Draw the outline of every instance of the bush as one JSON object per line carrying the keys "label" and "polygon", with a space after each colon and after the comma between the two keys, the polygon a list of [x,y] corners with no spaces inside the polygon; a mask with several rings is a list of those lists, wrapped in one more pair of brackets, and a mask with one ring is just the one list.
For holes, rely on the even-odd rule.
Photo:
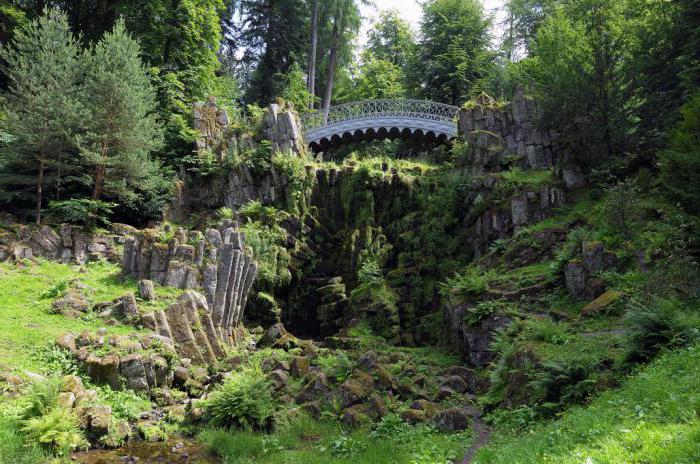
{"label": "bush", "polygon": [[468,267],[461,273],[455,273],[454,277],[448,278],[446,282],[441,284],[441,293],[447,297],[452,296],[467,297],[479,295],[487,290],[489,282],[495,280],[497,276],[494,270],[483,271],[478,267]]}
{"label": "bush", "polygon": [[81,448],[87,448],[89,445],[83,433],[79,427],[78,419],[67,410],[62,408],[54,408],[40,416],[29,419],[25,421],[22,430],[29,435],[31,440],[47,446],[58,456],[63,456],[74,450]]}
{"label": "bush", "polygon": [[50,214],[57,219],[61,221],[82,225],[89,228],[97,227],[98,225],[105,226],[110,224],[109,218],[117,204],[97,200],[87,199],[72,199],[63,201],[52,201],[49,205]]}
{"label": "bush", "polygon": [[677,348],[700,338],[700,311],[696,308],[688,308],[678,299],[666,299],[658,298],[647,305],[634,302],[627,315],[628,331],[628,349],[624,360],[629,363],[636,363],[649,361],[665,348]]}
{"label": "bush", "polygon": [[566,406],[583,402],[592,392],[596,384],[595,379],[591,378],[592,370],[589,366],[574,364],[561,364],[551,363],[543,366],[543,372],[539,374],[537,379],[530,383],[531,389],[540,399],[535,411],[538,415],[548,416],[561,410]]}
{"label": "bush", "polygon": [[248,366],[233,374],[218,390],[214,391],[205,404],[205,410],[209,418],[210,423],[215,426],[232,426],[240,428],[247,428],[257,430],[270,429],[273,414],[275,409],[272,394],[272,386],[259,366]]}

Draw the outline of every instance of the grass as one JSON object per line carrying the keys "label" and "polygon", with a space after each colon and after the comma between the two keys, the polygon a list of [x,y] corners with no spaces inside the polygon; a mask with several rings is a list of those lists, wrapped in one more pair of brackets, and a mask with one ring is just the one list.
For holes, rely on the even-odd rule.
{"label": "grass", "polygon": [[[73,319],[50,313],[52,298],[42,298],[42,294],[67,280],[78,279],[95,291],[88,295],[91,303],[111,300],[129,291],[137,291],[133,280],[122,282],[119,277],[119,267],[113,264],[102,262],[88,264],[82,274],[78,266],[60,264],[41,260],[22,267],[18,267],[8,263],[0,263],[0,327],[13,329],[0,331],[0,367],[6,368],[44,372],[48,365],[36,352],[67,331],[80,332],[84,330],[94,331],[105,326],[105,322],[91,315],[81,319]],[[114,334],[124,334],[136,332],[133,327],[115,326],[108,328],[108,332]]]}
{"label": "grass", "polygon": [[27,442],[24,435],[20,431],[17,422],[0,414],[0,463],[7,464],[35,464],[39,462],[43,462],[47,457],[38,446],[34,443]]}
{"label": "grass", "polygon": [[264,435],[246,431],[229,431],[218,429],[204,431],[199,437],[210,449],[224,458],[227,464],[255,463],[260,464],[326,464],[330,463],[345,464],[438,464],[452,462],[461,456],[470,442],[469,436],[465,434],[446,435],[438,433],[428,426],[413,426],[403,423],[395,416],[389,416],[374,430],[367,428],[348,430],[336,421],[317,421],[302,415],[295,418],[272,434]]}
{"label": "grass", "polygon": [[607,391],[592,401],[590,405],[573,407],[555,421],[538,424],[519,434],[503,431],[496,433],[490,445],[480,451],[474,463],[479,464],[531,464],[539,463],[576,464],[688,464],[700,462],[700,392],[697,388],[697,382],[700,377],[700,345],[666,354],[628,379],[620,389]]}

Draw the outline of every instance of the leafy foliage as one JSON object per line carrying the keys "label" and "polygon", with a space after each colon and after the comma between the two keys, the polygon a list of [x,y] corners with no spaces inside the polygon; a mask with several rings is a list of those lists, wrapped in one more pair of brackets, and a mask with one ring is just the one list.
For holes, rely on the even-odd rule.
{"label": "leafy foliage", "polygon": [[51,214],[60,221],[65,222],[83,225],[89,228],[93,228],[99,226],[105,226],[110,224],[109,218],[117,204],[103,201],[81,198],[75,198],[70,200],[60,201],[52,201],[49,205]]}
{"label": "leafy foliage", "polygon": [[700,337],[700,314],[696,308],[688,307],[677,299],[658,299],[647,305],[636,303],[630,308],[627,315],[629,330],[628,352],[626,358],[626,362],[643,362],[651,360],[662,350],[680,347],[693,342]]}
{"label": "leafy foliage", "polygon": [[231,426],[259,430],[269,428],[274,411],[274,402],[272,396],[272,386],[260,368],[256,366],[248,366],[239,371],[234,372],[219,389],[215,390],[206,401],[205,408],[211,424],[217,426]]}
{"label": "leafy foliage", "polygon": [[77,449],[87,448],[89,444],[79,426],[78,420],[71,412],[61,408],[55,408],[39,416],[30,418],[25,422],[22,430],[27,433],[30,439],[47,446],[58,456],[64,456]]}

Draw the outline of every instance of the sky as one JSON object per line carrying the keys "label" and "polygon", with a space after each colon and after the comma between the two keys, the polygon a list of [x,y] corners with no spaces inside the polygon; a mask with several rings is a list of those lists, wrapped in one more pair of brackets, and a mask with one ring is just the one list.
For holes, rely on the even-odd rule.
{"label": "sky", "polygon": [[[364,18],[363,26],[359,38],[360,45],[364,45],[366,38],[366,33],[371,25],[372,21],[378,17],[378,11],[390,9],[394,9],[398,10],[402,17],[411,24],[417,32],[422,15],[422,10],[419,3],[415,0],[374,0],[374,6],[361,6],[362,14]],[[486,11],[497,13],[499,8],[503,5],[504,0],[481,0],[484,4]],[[498,16],[495,24],[499,23]]]}

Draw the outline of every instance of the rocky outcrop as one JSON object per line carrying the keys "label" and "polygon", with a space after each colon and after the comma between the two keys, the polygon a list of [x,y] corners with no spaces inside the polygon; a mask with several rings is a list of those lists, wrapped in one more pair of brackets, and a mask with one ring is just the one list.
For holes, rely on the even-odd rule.
{"label": "rocky outcrop", "polygon": [[495,331],[510,324],[512,318],[496,315],[492,315],[484,318],[475,324],[470,324],[466,315],[468,304],[445,304],[443,309],[445,322],[450,342],[460,350],[464,358],[470,365],[478,367],[485,367],[497,357],[490,347]]}
{"label": "rocky outcrop", "polygon": [[609,269],[616,266],[617,258],[614,253],[606,253],[603,244],[597,241],[585,241],[582,245],[579,257],[572,259],[565,265],[564,272],[566,287],[570,295],[576,298],[592,300],[603,294],[606,290],[605,283],[597,274],[605,269]]}
{"label": "rocky outcrop", "polygon": [[534,190],[527,190],[512,197],[504,204],[493,208],[478,216],[473,226],[474,230],[472,245],[476,256],[482,256],[487,250],[490,244],[499,239],[511,238],[517,231],[526,226],[543,220],[551,216],[555,208],[565,204],[565,192],[557,186],[546,185]]}
{"label": "rocky outcrop", "polygon": [[506,159],[513,160],[522,168],[541,169],[553,167],[556,161],[557,148],[554,137],[549,131],[541,130],[539,124],[542,115],[542,111],[536,100],[525,95],[522,88],[518,88],[512,101],[506,104],[500,104],[484,94],[469,103],[459,112],[458,131],[463,140],[467,142],[469,149],[466,159],[467,166],[471,172],[476,174],[499,171],[503,168],[502,164]]}
{"label": "rocky outcrop", "polygon": [[271,104],[268,108],[267,112],[263,119],[263,125],[262,129],[264,137],[271,141],[273,151],[283,152],[288,151],[299,154],[304,153],[306,149],[301,127],[301,123],[297,113],[292,109],[286,109],[277,104]]}
{"label": "rocky outcrop", "polygon": [[89,232],[80,227],[67,224],[62,224],[55,228],[47,226],[12,225],[15,234],[0,236],[0,260],[11,258],[16,261],[39,257],[63,263],[71,263],[84,264],[89,261],[95,261],[103,259],[117,260],[118,256],[115,245],[123,241],[124,234],[133,229],[128,226],[116,224],[112,227],[110,233],[103,233]]}

